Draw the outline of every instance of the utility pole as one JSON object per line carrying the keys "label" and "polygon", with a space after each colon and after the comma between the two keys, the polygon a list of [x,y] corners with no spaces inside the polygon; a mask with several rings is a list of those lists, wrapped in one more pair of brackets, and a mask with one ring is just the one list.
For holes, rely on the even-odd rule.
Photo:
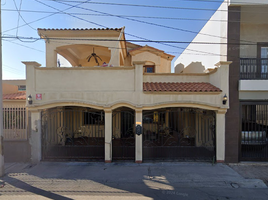
{"label": "utility pole", "polygon": [[4,174],[4,155],[3,132],[3,109],[2,86],[2,26],[1,5],[2,1],[0,0],[0,75],[1,79],[0,86],[0,176],[1,178]]}

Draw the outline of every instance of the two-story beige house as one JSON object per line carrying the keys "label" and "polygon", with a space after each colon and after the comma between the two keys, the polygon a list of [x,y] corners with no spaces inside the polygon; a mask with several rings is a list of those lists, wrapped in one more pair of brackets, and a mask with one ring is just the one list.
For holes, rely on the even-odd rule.
{"label": "two-story beige house", "polygon": [[[171,62],[174,56],[149,46],[142,46],[126,42],[124,28],[115,29],[38,29],[38,34],[46,41],[46,66],[42,67],[36,62],[23,62],[26,66],[27,107],[30,114],[30,130],[29,137],[31,149],[31,158],[34,163],[44,160],[101,160],[108,162],[115,160],[131,160],[139,163],[145,160],[213,160],[224,162],[225,154],[225,114],[228,108],[228,101],[223,100],[224,95],[228,95],[228,84],[229,62],[217,62],[215,70],[210,70],[206,73],[171,73]],[[58,66],[57,58],[59,54],[69,61],[72,67]]]}

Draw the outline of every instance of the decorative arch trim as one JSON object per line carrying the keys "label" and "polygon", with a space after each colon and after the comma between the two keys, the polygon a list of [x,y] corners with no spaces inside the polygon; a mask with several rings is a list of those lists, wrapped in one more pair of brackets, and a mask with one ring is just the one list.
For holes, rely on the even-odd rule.
{"label": "decorative arch trim", "polygon": [[136,105],[131,102],[117,102],[112,104],[106,105],[98,105],[93,103],[83,102],[72,102],[69,101],[65,102],[53,102],[41,105],[31,106],[27,107],[29,111],[40,110],[63,106],[70,106],[89,107],[94,109],[103,110],[114,110],[121,107],[127,107],[134,110],[151,110],[164,108],[171,107],[181,107],[198,108],[208,110],[212,110],[217,111],[221,113],[225,113],[226,112],[228,108],[223,108],[210,105],[201,104],[196,102],[196,103],[181,102],[177,102],[163,103],[151,105]]}

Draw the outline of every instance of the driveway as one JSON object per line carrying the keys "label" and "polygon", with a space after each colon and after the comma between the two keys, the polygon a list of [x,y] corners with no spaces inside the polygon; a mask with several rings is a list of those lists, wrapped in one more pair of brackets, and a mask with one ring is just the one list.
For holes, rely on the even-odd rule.
{"label": "driveway", "polygon": [[43,162],[37,165],[13,163],[6,164],[6,175],[1,179],[0,192],[0,199],[60,199],[64,200],[75,199],[177,199],[268,199],[268,189],[261,179],[249,179],[245,178],[227,165],[223,164],[219,164],[213,165],[209,163],[144,163],[140,164],[130,163],[78,163],[68,162],[64,163],[58,162]]}

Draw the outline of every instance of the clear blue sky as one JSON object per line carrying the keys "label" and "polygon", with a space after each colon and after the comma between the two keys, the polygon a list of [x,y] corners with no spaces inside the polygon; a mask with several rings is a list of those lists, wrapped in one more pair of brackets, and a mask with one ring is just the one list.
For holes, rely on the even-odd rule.
{"label": "clear blue sky", "polygon": [[[101,28],[106,27],[113,28],[117,28],[125,26],[126,39],[139,39],[134,36],[145,38],[150,40],[161,41],[190,41],[194,38],[196,34],[175,29],[181,29],[199,32],[206,22],[213,14],[221,4],[223,0],[192,0],[116,0],[106,0],[102,1],[98,0],[86,1],[89,3],[83,3],[87,0],[57,0],[57,2],[50,0],[2,0],[2,25],[3,45],[3,79],[25,79],[25,66],[20,61],[35,61],[45,66],[45,42],[42,40],[35,41],[31,40],[12,38],[4,38],[9,36],[14,37],[26,37],[39,38],[36,28]],[[149,45],[176,56],[173,61],[174,61],[188,44],[170,44],[176,47],[155,43],[149,42],[147,43],[137,43],[143,45]],[[141,5],[158,6],[160,8],[139,6],[111,5],[109,4],[130,4]],[[174,7],[187,8],[193,9],[174,9]],[[183,19],[162,19],[164,18],[185,18]],[[142,18],[145,17],[158,17],[158,19],[154,18]],[[196,10],[196,8],[200,9],[210,9],[208,10]],[[120,17],[110,16],[112,15],[119,15]],[[69,9],[62,13],[63,9]],[[185,20],[190,18],[195,20]],[[24,25],[26,21],[29,25]],[[77,4],[80,8],[76,9]],[[138,20],[144,22],[133,21]],[[18,10],[20,10],[20,16]],[[132,34],[133,36],[127,34]]]}

